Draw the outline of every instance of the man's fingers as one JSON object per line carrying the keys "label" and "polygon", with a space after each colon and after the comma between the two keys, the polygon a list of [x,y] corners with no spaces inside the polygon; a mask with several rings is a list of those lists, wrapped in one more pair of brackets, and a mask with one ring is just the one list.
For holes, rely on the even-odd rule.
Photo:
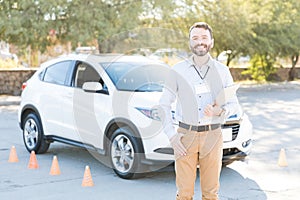
{"label": "man's fingers", "polygon": [[174,150],[180,155],[186,155],[186,150],[182,143],[180,141],[174,146]]}
{"label": "man's fingers", "polygon": [[218,116],[219,114],[222,110],[218,105],[215,105],[213,106],[209,104],[205,107],[204,112],[204,114],[207,116],[211,117],[212,116]]}
{"label": "man's fingers", "polygon": [[211,105],[207,105],[204,110],[204,114],[207,116],[212,116],[212,106]]}
{"label": "man's fingers", "polygon": [[182,138],[183,134],[179,133],[175,136],[174,135],[174,139],[173,137],[171,143],[173,148],[176,153],[177,154],[182,155],[186,155],[186,149],[182,143],[181,140],[181,136]]}
{"label": "man's fingers", "polygon": [[181,139],[183,136],[183,134],[181,133],[179,133],[180,137],[179,141],[178,145],[179,143],[179,148],[183,155],[186,155],[186,149],[183,144],[182,145]]}

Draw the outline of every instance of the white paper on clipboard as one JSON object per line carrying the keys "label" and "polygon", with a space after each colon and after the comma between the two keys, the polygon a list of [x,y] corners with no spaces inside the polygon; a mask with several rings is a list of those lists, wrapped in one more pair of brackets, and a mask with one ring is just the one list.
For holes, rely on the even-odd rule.
{"label": "white paper on clipboard", "polygon": [[236,84],[229,86],[225,88],[223,88],[216,98],[216,104],[220,106],[221,106],[225,105],[228,101],[236,96],[236,92],[240,85],[239,84]]}

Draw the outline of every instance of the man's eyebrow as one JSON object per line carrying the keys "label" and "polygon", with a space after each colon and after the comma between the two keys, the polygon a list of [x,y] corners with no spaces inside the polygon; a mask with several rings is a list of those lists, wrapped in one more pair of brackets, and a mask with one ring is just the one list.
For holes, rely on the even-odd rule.
{"label": "man's eyebrow", "polygon": [[210,36],[206,35],[192,35],[192,38],[200,38],[198,37],[204,38],[208,38]]}

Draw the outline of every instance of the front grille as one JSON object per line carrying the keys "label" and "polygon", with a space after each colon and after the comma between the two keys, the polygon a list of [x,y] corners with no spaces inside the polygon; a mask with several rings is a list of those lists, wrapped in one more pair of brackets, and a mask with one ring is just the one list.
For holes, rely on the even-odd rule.
{"label": "front grille", "polygon": [[232,128],[232,141],[236,139],[237,138],[240,126],[241,125],[236,123],[234,124],[226,124],[222,125],[222,128]]}

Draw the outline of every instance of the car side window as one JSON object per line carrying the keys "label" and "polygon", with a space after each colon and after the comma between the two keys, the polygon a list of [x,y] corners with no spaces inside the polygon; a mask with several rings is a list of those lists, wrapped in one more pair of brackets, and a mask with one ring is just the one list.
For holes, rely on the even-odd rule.
{"label": "car side window", "polygon": [[98,82],[102,85],[103,89],[104,90],[99,91],[99,93],[108,94],[108,90],[103,80],[96,70],[93,67],[86,63],[82,62],[77,62],[76,66],[76,70],[74,84],[75,87],[82,88],[83,84],[86,82]]}
{"label": "car side window", "polygon": [[52,65],[45,69],[44,74],[43,81],[60,85],[65,85],[66,81],[66,78],[70,67],[71,61],[64,61],[62,62],[57,63],[53,65]]}
{"label": "car side window", "polygon": [[75,87],[77,87],[82,88],[83,84],[83,83],[88,82],[100,82],[101,78],[98,73],[94,68],[87,64],[82,62],[79,62],[77,65],[76,73],[75,78]]}

